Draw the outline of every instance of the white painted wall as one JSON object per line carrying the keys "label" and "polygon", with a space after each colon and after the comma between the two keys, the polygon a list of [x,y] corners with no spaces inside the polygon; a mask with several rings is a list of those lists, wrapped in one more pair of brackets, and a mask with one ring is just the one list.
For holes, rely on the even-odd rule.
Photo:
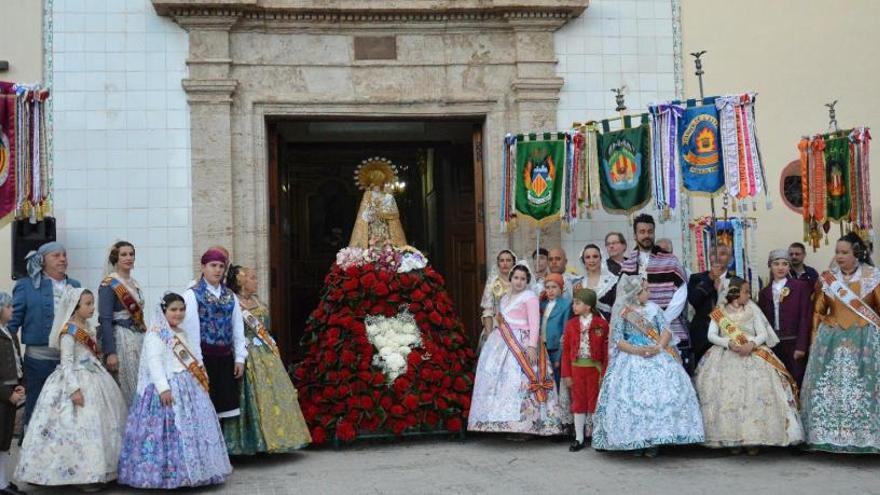
{"label": "white painted wall", "polygon": [[168,289],[182,290],[193,275],[191,265],[189,117],[186,100],[180,81],[185,77],[188,46],[185,32],[171,21],[156,15],[149,0],[56,0],[51,3],[53,19],[53,65],[55,204],[60,240],[68,249],[72,276],[81,280],[85,286],[95,288],[102,277],[107,248],[116,239],[130,240],[137,248],[137,263],[134,275],[145,289],[150,306]]}
{"label": "white painted wall", "polygon": [[[671,0],[592,0],[589,7],[581,17],[570,22],[556,33],[555,42],[558,59],[557,73],[565,79],[559,105],[557,123],[558,129],[567,129],[574,123],[616,116],[614,96],[610,89],[627,85],[626,103],[630,114],[645,112],[649,103],[675,98],[672,5]],[[621,231],[627,238],[629,248],[633,246],[632,229],[626,216],[609,214],[600,210],[589,220],[581,220],[571,233],[563,234],[563,246],[568,254],[569,264],[583,271],[583,266],[576,260],[585,244],[593,242],[604,248],[604,235],[612,231]],[[676,254],[681,254],[681,229],[677,220],[657,225],[657,238],[668,237],[674,241]],[[646,211],[658,217],[649,205]]]}

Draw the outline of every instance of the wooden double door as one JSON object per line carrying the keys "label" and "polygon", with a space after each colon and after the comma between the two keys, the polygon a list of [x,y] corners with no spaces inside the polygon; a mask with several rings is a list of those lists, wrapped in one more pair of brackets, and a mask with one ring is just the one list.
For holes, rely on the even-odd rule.
{"label": "wooden double door", "polygon": [[433,267],[445,277],[447,288],[465,325],[474,340],[479,330],[479,305],[485,273],[482,156],[482,137],[479,124],[469,123],[472,133],[468,141],[304,142],[285,141],[277,129],[277,123],[269,122],[270,184],[270,299],[273,330],[286,363],[296,362],[302,359],[300,345],[308,316],[320,300],[326,275],[334,262],[338,250],[348,245],[362,193],[355,185],[352,174],[363,159],[377,156],[386,158],[398,166],[400,178],[407,186],[396,197],[408,243],[424,251]]}

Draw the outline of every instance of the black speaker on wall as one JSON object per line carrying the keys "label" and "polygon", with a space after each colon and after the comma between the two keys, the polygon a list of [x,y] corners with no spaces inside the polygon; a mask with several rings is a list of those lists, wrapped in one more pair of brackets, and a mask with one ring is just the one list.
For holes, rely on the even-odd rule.
{"label": "black speaker on wall", "polygon": [[56,225],[55,218],[51,217],[46,217],[41,221],[32,224],[28,219],[14,221],[12,227],[12,278],[16,280],[27,276],[25,257],[27,253],[38,248],[42,244],[56,240]]}

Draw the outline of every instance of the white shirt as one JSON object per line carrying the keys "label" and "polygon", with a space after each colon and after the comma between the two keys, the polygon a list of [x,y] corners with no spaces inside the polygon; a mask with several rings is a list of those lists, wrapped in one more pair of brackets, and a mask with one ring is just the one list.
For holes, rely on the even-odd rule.
{"label": "white shirt", "polygon": [[[188,343],[197,359],[202,362],[200,323],[198,315],[198,303],[193,288],[188,288],[183,295],[187,310],[181,326],[186,333]],[[247,356],[247,349],[244,334],[244,322],[238,298],[233,293],[234,305],[232,318],[233,330],[233,343],[235,363],[244,363]],[[220,286],[214,286],[206,283],[208,292],[219,298],[222,292]]]}

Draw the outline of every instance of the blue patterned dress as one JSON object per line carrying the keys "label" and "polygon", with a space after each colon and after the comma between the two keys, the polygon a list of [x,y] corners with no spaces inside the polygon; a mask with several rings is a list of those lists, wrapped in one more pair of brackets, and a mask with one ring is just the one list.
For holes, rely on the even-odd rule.
{"label": "blue patterned dress", "polygon": [[[638,346],[654,345],[652,341],[636,327],[622,318],[614,318],[612,322],[611,347],[611,360],[601,386],[599,401],[593,421],[594,427],[592,445],[597,450],[631,450],[651,448],[659,445],[700,443],[704,441],[704,433],[701,410],[692,384],[683,366],[665,351],[649,358],[625,353],[617,349],[617,344],[622,341]],[[654,303],[649,302],[640,310],[648,321],[658,329],[668,328],[661,309]],[[675,338],[669,344],[676,345]]]}

